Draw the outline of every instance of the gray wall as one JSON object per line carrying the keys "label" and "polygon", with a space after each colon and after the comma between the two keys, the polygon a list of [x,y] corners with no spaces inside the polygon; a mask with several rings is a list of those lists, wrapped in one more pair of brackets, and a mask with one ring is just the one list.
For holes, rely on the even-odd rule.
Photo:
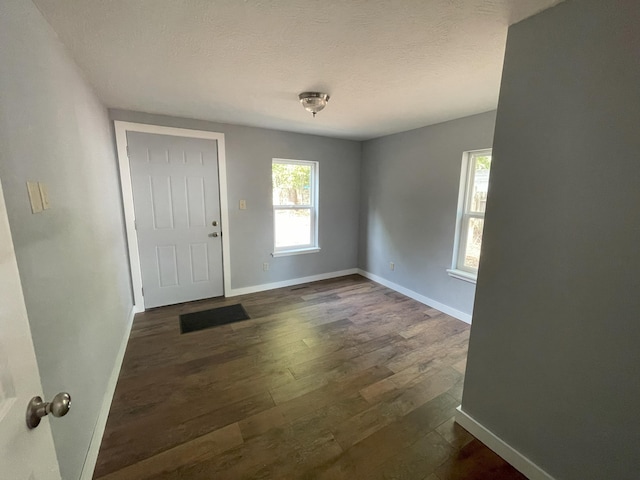
{"label": "gray wall", "polygon": [[[118,120],[225,133],[230,229],[230,243],[232,288],[241,288],[348,269],[357,267],[358,225],[360,182],[361,148],[360,142],[278,131],[118,110],[110,110],[111,119]],[[319,243],[322,251],[316,253],[273,258],[271,254],[273,250],[273,226],[271,168],[272,158],[283,158],[318,161],[320,178],[319,203]],[[247,200],[247,210],[239,210],[239,199]],[[270,262],[270,270],[263,271],[263,262]]]}
{"label": "gray wall", "polygon": [[640,383],[638,376],[640,335],[638,281],[640,269],[640,63],[637,56],[640,49],[640,3],[636,0],[570,0],[510,28],[497,117],[492,174],[462,409],[558,479],[637,479],[640,468]]}
{"label": "gray wall", "polygon": [[[472,311],[475,285],[449,276],[445,270],[451,266],[463,151],[491,147],[493,135],[495,111],[473,116],[364,142],[363,149],[362,186],[360,224],[359,265],[362,269],[468,314]],[[389,269],[389,261],[395,262],[395,271]]]}
{"label": "gray wall", "polygon": [[[51,422],[63,479],[73,479],[79,476],[118,350],[121,343],[132,304],[123,229],[117,171],[107,113],[94,95],[44,19],[29,0],[1,0],[0,12],[0,171],[34,343],[45,395],[48,400],[59,391],[69,391],[73,397],[73,409],[66,418]],[[31,214],[25,183],[28,179],[48,183],[52,208],[40,214]]]}

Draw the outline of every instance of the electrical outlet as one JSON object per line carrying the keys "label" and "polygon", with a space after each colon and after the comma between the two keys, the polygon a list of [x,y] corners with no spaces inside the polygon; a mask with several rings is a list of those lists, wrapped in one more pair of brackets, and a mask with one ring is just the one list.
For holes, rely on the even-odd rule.
{"label": "electrical outlet", "polygon": [[394,271],[395,270],[395,266],[394,262],[389,262],[389,267],[391,271]]}
{"label": "electrical outlet", "polygon": [[269,269],[269,263],[265,262],[263,264],[263,271],[268,271]]}
{"label": "electrical outlet", "polygon": [[245,210],[247,208],[246,205],[246,199],[245,201],[244,199],[239,201],[239,209],[241,210]]}

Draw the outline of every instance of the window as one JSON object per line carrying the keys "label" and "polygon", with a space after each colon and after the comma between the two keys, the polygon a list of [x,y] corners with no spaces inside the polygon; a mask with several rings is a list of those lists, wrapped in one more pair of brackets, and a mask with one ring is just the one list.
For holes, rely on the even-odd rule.
{"label": "window", "polygon": [[318,209],[317,204],[318,186],[318,162],[280,159],[273,159],[272,166],[272,178],[274,225],[274,256],[315,252],[319,250],[317,231]]}
{"label": "window", "polygon": [[477,274],[481,251],[481,245],[492,155],[492,151],[489,149],[465,152],[463,159],[455,242],[452,269],[448,270],[449,274],[455,277],[474,282]]}

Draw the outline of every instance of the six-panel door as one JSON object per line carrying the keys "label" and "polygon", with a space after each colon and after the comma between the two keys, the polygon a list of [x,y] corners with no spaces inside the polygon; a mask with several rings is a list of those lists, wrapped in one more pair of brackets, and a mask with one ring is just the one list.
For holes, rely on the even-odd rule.
{"label": "six-panel door", "polygon": [[217,144],[215,140],[190,138],[128,131],[127,137],[133,192],[136,227],[144,293],[145,307],[150,308],[223,295],[222,247],[220,225],[220,211]]}

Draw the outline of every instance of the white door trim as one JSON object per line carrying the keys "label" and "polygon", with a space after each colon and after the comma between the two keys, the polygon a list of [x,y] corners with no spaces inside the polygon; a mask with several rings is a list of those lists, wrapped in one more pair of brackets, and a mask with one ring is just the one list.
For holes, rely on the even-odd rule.
{"label": "white door trim", "polygon": [[144,311],[144,299],[142,293],[142,278],[137,235],[135,227],[135,218],[131,177],[129,159],[127,152],[127,131],[193,138],[217,140],[218,146],[218,162],[219,182],[222,240],[223,272],[223,284],[225,294],[231,291],[229,225],[225,147],[225,137],[223,133],[160,126],[156,125],[119,121],[114,122],[123,203],[131,273],[134,297],[134,303],[136,311]]}

